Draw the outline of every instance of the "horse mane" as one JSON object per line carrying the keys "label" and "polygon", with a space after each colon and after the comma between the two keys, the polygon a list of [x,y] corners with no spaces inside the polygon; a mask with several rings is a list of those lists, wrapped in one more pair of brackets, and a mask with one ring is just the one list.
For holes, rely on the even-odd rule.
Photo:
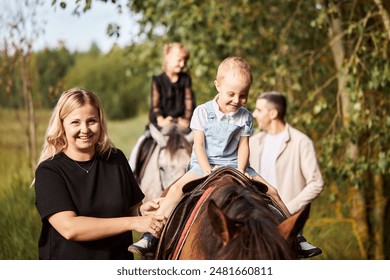
{"label": "horse mane", "polygon": [[294,256],[289,245],[281,235],[278,230],[278,223],[276,219],[265,203],[260,193],[244,187],[236,180],[232,177],[223,176],[216,184],[215,190],[210,198],[214,201],[218,208],[226,214],[233,223],[236,230],[230,240],[225,244],[215,232],[207,215],[206,208],[201,212],[198,220],[201,221],[197,228],[201,229],[195,237],[196,242],[192,249],[203,254],[205,259],[238,259],[242,260],[247,259],[293,259]]}
{"label": "horse mane", "polygon": [[167,145],[166,143],[166,148],[170,155],[171,159],[174,157],[176,151],[183,148],[190,154],[192,149],[192,145],[191,144],[185,137],[183,133],[177,126],[173,126],[172,129],[169,130],[166,135],[168,138]]}

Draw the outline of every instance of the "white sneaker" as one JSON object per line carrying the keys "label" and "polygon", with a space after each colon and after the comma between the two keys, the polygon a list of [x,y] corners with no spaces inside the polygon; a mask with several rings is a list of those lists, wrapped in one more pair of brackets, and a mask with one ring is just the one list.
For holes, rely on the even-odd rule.
{"label": "white sneaker", "polygon": [[136,254],[147,256],[153,256],[158,243],[158,239],[147,232],[146,234],[144,234],[140,240],[135,243],[134,243],[128,247],[128,251],[129,251]]}
{"label": "white sneaker", "polygon": [[306,241],[301,242],[299,243],[300,249],[305,251],[314,249],[317,248],[313,246],[313,245]]}
{"label": "white sneaker", "polygon": [[318,255],[322,253],[322,251],[320,248],[316,247],[311,244],[301,235],[297,237],[298,247],[298,257],[301,258],[310,258]]}

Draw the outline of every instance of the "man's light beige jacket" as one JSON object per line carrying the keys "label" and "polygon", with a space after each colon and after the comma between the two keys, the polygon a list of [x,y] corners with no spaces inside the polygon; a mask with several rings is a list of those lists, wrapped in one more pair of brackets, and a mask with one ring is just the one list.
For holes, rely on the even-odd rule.
{"label": "man's light beige jacket", "polygon": [[[275,186],[291,214],[295,213],[314,200],[323,190],[323,179],[319,168],[313,143],[305,134],[287,124],[287,135],[282,143],[281,148],[276,161],[276,174],[277,186]],[[250,147],[250,165],[260,174],[261,155],[263,148],[263,142],[266,132],[258,132],[250,137],[249,141]]]}

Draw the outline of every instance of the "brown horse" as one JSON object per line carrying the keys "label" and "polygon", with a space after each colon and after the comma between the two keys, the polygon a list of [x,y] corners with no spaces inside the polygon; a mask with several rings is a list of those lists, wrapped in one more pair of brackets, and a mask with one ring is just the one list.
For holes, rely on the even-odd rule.
{"label": "brown horse", "polygon": [[266,193],[267,187],[259,182],[250,180],[237,170],[227,167],[223,167],[211,174],[207,179],[203,178],[190,183],[185,186],[185,195],[172,213],[162,234],[156,254],[156,259],[233,259],[237,260],[254,259],[296,259],[296,235],[303,227],[308,217],[308,211],[303,211],[287,220],[283,213]]}

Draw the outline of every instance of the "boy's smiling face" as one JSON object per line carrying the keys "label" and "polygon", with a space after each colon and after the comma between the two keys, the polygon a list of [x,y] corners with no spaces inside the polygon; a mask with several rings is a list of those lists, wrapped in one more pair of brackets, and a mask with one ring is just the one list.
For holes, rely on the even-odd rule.
{"label": "boy's smiling face", "polygon": [[244,106],[247,102],[249,92],[250,84],[241,77],[233,74],[231,71],[224,76],[224,78],[219,81],[215,80],[215,86],[218,92],[218,96],[217,103],[221,111],[225,114],[237,111],[240,107]]}

